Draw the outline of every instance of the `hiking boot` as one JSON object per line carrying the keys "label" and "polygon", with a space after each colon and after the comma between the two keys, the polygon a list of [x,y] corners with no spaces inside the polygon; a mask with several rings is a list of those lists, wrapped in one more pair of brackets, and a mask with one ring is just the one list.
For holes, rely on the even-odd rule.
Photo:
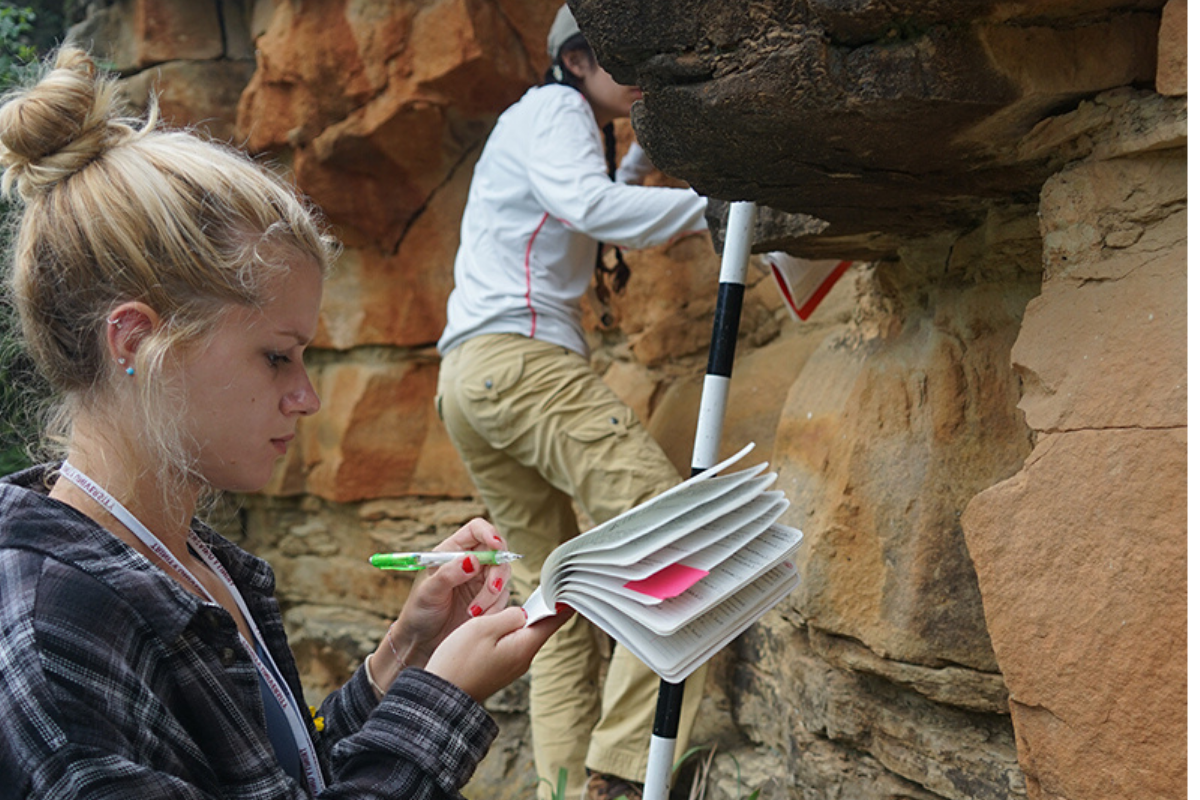
{"label": "hiking boot", "polygon": [[616,800],[623,797],[629,800],[642,800],[643,794],[643,785],[614,775],[594,772],[590,770],[586,770],[588,777],[581,800]]}

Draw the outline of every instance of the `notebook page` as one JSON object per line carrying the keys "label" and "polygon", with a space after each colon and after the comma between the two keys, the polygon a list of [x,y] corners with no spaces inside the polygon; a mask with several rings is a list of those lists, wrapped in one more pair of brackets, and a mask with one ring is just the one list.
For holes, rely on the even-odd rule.
{"label": "notebook page", "polygon": [[[761,495],[777,477],[774,472],[760,477],[742,481],[736,486],[715,497],[699,501],[679,511],[672,509],[671,517],[659,520],[656,507],[642,506],[647,511],[641,522],[639,534],[621,547],[601,549],[578,549],[560,562],[565,565],[588,565],[595,564],[629,566],[639,562],[664,547],[679,540],[701,526],[719,521],[725,516]],[[741,476],[745,473],[737,474],[709,480],[718,481]]]}
{"label": "notebook page", "polygon": [[[635,537],[645,530],[646,526],[640,523],[630,524],[629,517],[639,517],[647,506],[660,508],[656,518],[660,523],[672,517],[668,509],[675,508],[677,513],[682,513],[695,505],[698,496],[710,499],[739,485],[742,479],[748,479],[766,467],[765,463],[746,471],[714,480],[719,472],[742,458],[754,447],[752,442],[736,454],[717,465],[675,486],[668,490],[559,546],[549,556],[543,566],[543,580],[557,565],[558,561],[578,550],[620,546],[628,538]],[[691,500],[680,504],[675,497],[685,493]]]}
{"label": "notebook page", "polygon": [[561,593],[563,597],[585,594],[595,597],[596,603],[603,603],[626,615],[638,619],[638,624],[654,634],[664,636],[674,633],[731,596],[741,592],[745,584],[754,582],[763,574],[784,560],[790,558],[801,541],[801,531],[786,526],[772,525],[768,530],[720,563],[704,578],[677,596],[653,603],[609,585],[598,584],[594,575],[563,583]]}
{"label": "notebook page", "polygon": [[566,593],[563,599],[570,605],[628,649],[661,677],[670,681],[680,681],[788,594],[800,582],[793,563],[786,560],[691,623],[670,636],[659,636],[645,629],[637,619],[601,603],[594,603],[594,598]]}

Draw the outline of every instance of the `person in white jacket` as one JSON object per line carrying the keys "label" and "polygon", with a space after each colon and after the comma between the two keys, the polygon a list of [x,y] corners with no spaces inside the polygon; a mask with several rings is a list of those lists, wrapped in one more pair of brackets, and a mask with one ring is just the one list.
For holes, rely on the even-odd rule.
{"label": "person in white jacket", "polygon": [[[590,368],[580,305],[600,262],[598,242],[629,249],[662,244],[684,234],[705,230],[705,200],[690,189],[628,185],[613,180],[611,122],[627,116],[641,91],[617,84],[600,64],[564,5],[547,39],[553,63],[545,85],[533,88],[501,115],[477,162],[464,213],[445,330],[438,345],[441,356],[437,404],[446,428],[498,528],[524,558],[513,565],[514,589],[526,598],[537,584],[542,561],[557,545],[578,533],[574,500],[597,525],[679,483],[679,473],[634,415]],[[601,685],[606,644],[589,622],[577,615],[543,647],[532,666],[530,704],[535,762],[544,799],[563,766],[568,770],[568,797],[609,798],[641,796],[659,681],[654,674],[617,644]],[[688,680],[677,750],[685,748],[704,675]]]}

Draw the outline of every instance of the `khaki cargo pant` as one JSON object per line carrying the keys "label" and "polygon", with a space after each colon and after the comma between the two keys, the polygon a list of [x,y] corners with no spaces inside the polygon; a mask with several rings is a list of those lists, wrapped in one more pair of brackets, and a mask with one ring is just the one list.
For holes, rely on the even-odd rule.
{"label": "khaki cargo pant", "polygon": [[[633,413],[596,375],[585,358],[562,347],[510,333],[475,337],[448,353],[440,366],[437,401],[439,413],[498,529],[524,558],[513,564],[513,589],[522,601],[538,583],[542,561],[555,547],[578,533],[573,497],[597,525],[670,488],[681,480],[676,470]],[[584,780],[583,766],[638,782],[644,780],[659,683],[658,677],[620,645],[614,646],[602,687],[600,681],[608,646],[607,637],[578,614],[541,649],[531,668],[530,709],[535,765],[539,776],[555,783],[560,766],[569,768],[568,798],[579,798]],[[703,668],[687,680],[675,758],[685,750],[706,676]],[[550,799],[549,785],[539,783],[539,798]]]}

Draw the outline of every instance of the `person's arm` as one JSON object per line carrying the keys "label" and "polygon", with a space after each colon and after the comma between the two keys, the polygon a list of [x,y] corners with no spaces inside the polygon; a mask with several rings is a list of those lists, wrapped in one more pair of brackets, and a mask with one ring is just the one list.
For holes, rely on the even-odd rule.
{"label": "person's arm", "polygon": [[[440,643],[460,625],[470,619],[498,612],[508,605],[511,568],[508,564],[484,567],[475,556],[466,556],[436,568],[423,571],[419,574],[398,618],[372,655],[369,673],[375,685],[384,690],[405,667],[424,667]],[[505,540],[490,523],[476,517],[434,548],[438,552],[462,552],[508,549]]]}
{"label": "person's arm", "polygon": [[[535,653],[570,616],[568,612],[527,627],[522,609],[507,608],[509,565],[483,568],[474,557],[466,564],[462,559],[426,572],[416,583],[399,618],[372,656],[369,667],[365,663],[344,687],[329,697],[321,707],[335,781],[357,786],[362,775],[374,776],[380,762],[388,769],[387,786],[401,788],[404,797],[454,796],[485,754],[498,729],[480,704],[489,696],[525,673]],[[476,518],[443,542],[434,550],[462,551],[507,548],[505,541],[489,523]],[[416,662],[396,666],[397,657]]]}
{"label": "person's arm", "polygon": [[[359,786],[362,775],[374,776],[371,781],[383,780],[399,796],[413,799],[454,797],[471,776],[499,729],[480,704],[483,700],[524,673],[537,650],[571,616],[567,612],[526,627],[523,610],[511,607],[503,612],[474,619],[460,626],[437,648],[425,669],[408,668],[395,680],[360,730],[334,746],[332,762],[334,778],[348,786]],[[386,778],[377,774],[381,763],[389,768]],[[356,797],[375,797],[368,794],[352,794]]]}
{"label": "person's arm", "polygon": [[[468,781],[499,730],[481,704],[449,682],[420,668],[406,669],[378,703],[371,699],[373,706],[364,724],[332,746],[330,797],[377,798],[412,798],[416,800],[435,800],[459,797],[458,791]],[[326,716],[326,725],[338,726],[338,719]],[[386,794],[379,794],[380,787],[386,787]]]}
{"label": "person's arm", "polygon": [[565,102],[553,106],[553,112],[538,116],[531,138],[528,174],[535,195],[549,213],[571,227],[600,241],[630,248],[641,248],[665,243],[684,234],[706,230],[705,216],[706,200],[690,189],[633,186],[609,180],[600,137],[590,110],[581,97],[579,103]]}
{"label": "person's arm", "polygon": [[[8,721],[0,730],[0,796],[41,800],[135,797],[141,800],[210,800],[254,787],[256,800],[301,800],[309,795],[281,770],[261,725],[254,668],[244,656],[226,662],[237,641],[232,622],[202,611],[181,631],[171,621],[173,607],[135,591],[138,603],[71,566],[28,556],[22,566],[1,565],[13,584],[6,584],[6,602],[0,606],[0,662],[6,671],[0,686],[0,711]],[[395,683],[381,704],[367,696],[372,709],[365,723],[334,719],[332,725],[355,729],[335,744],[323,798],[450,800],[469,776],[496,734],[496,727],[483,708],[465,692],[431,674],[413,670]]]}

